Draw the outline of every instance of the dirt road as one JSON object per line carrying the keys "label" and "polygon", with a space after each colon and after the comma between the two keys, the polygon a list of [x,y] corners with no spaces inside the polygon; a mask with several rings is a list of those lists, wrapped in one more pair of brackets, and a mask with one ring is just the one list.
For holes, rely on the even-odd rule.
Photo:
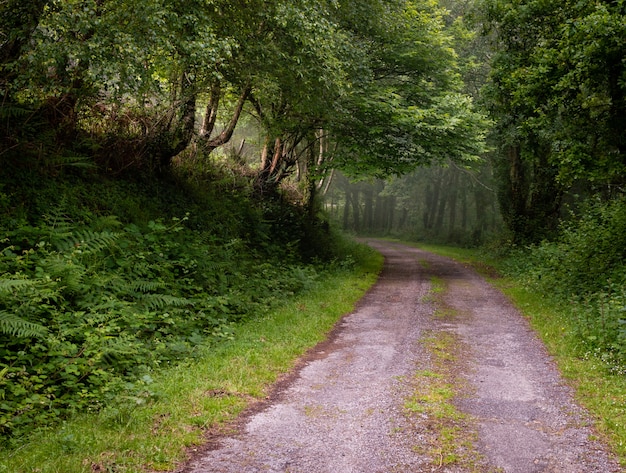
{"label": "dirt road", "polygon": [[281,393],[257,413],[248,417],[239,434],[224,438],[181,470],[187,473],[222,472],[242,473],[261,472],[291,473],[492,472],[531,473],[537,472],[602,473],[622,471],[602,446],[595,441],[586,413],[573,402],[572,395],[539,341],[509,302],[471,269],[421,250],[374,240],[369,243],[383,253],[387,259],[379,281],[365,297],[354,312],[344,318],[328,342],[317,347]]}

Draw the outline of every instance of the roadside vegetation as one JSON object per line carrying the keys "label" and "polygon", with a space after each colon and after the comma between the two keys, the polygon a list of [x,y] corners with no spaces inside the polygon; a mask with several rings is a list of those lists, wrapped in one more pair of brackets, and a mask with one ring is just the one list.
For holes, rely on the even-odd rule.
{"label": "roadside vegetation", "polygon": [[[307,320],[306,298],[322,291],[335,321],[348,306],[334,307],[334,299],[355,301],[364,288],[353,283],[372,254],[345,240],[323,212],[321,202],[338,168],[353,176],[399,174],[440,159],[471,164],[485,148],[486,119],[463,89],[458,58],[453,48],[465,29],[448,23],[448,12],[432,0],[333,2],[323,0],[267,1],[190,0],[181,3],[158,0],[9,0],[0,3],[0,444],[3,470],[87,471],[161,468],[179,455],[161,445],[136,443],[115,453],[96,448],[85,464],[76,461],[97,435],[72,431],[74,418],[88,424],[134,425],[134,412],[148,412],[164,393],[160,379],[175,368],[219,357],[219,350],[246,337],[269,338],[239,328],[264,319],[285,305],[300,300],[291,310],[310,322],[319,337],[330,328],[319,314]],[[262,384],[241,390],[227,384],[205,388],[225,405],[226,414],[262,392]],[[243,378],[259,376],[268,384],[277,370],[260,357],[251,363],[259,373],[232,373]],[[199,407],[197,418],[180,432],[214,424],[214,419]],[[50,436],[57,447],[20,464]],[[151,429],[168,424],[167,415],[159,420],[146,414]],[[281,348],[281,340],[261,345],[260,354]],[[284,327],[283,338],[292,339],[291,327]],[[305,342],[288,355],[296,358]],[[174,394],[166,402],[179,406]],[[121,443],[140,435],[131,432]]]}
{"label": "roadside vegetation", "polygon": [[[272,382],[292,367],[295,359],[321,339],[373,282],[382,261],[371,251],[344,239],[324,224],[311,228],[305,211],[277,196],[260,206],[250,195],[226,191],[217,171],[201,185],[186,184],[184,193],[173,175],[167,180],[101,180],[87,172],[70,172],[52,182],[43,180],[33,192],[38,175],[22,174],[22,181],[6,182],[3,189],[4,237],[1,255],[0,312],[0,436],[0,471],[25,472],[134,471],[171,468],[185,456],[185,447],[202,442],[203,432],[231,419],[245,407],[265,397]],[[18,205],[30,201],[29,208]]]}
{"label": "roadside vegetation", "polygon": [[113,471],[118,472],[169,471],[207,442],[206,432],[224,432],[224,426],[247,407],[264,401],[273,383],[293,367],[296,359],[310,347],[322,340],[340,316],[350,311],[356,301],[375,279],[381,261],[375,256],[356,269],[337,270],[312,286],[306,293],[295,297],[257,318],[251,318],[232,327],[230,339],[215,343],[205,343],[196,347],[196,356],[152,375],[149,383],[144,384],[144,390],[151,395],[139,403],[123,394],[99,411],[72,416],[56,427],[43,430],[30,437],[30,441],[16,449],[2,451],[0,471],[15,472],[76,472]]}

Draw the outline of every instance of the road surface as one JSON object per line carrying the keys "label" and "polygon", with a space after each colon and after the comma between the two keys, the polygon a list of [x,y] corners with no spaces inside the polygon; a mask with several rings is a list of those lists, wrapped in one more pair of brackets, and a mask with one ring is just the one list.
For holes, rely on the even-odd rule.
{"label": "road surface", "polygon": [[[379,473],[408,472],[605,473],[622,471],[603,445],[597,442],[587,414],[574,402],[571,389],[565,384],[548,354],[526,322],[504,296],[468,267],[424,251],[394,243],[373,240],[368,243],[386,256],[382,276],[353,312],[343,318],[329,340],[310,352],[298,372],[263,408],[245,418],[239,433],[219,438],[180,470],[185,473],[227,472],[232,473]],[[430,402],[439,403],[439,409],[431,408]]]}

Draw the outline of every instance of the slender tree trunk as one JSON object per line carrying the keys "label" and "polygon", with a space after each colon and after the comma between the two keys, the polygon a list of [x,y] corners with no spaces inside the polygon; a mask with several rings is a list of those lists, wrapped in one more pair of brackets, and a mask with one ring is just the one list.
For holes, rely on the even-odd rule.
{"label": "slender tree trunk", "polygon": [[261,154],[261,161],[260,172],[262,173],[267,171],[269,167],[269,159],[268,159],[270,151],[270,138],[266,136],[264,143]]}
{"label": "slender tree trunk", "polygon": [[458,193],[459,171],[453,168],[449,171],[452,173],[451,181],[451,185],[449,189],[449,199],[450,203],[449,208],[449,218],[448,233],[449,237],[453,237],[455,229],[457,212],[457,199]]}
{"label": "slender tree trunk", "polygon": [[447,196],[443,190],[443,184],[445,180],[445,171],[441,169],[436,181],[435,192],[435,196],[433,199],[433,209],[432,216],[433,220],[431,223],[430,228],[434,229],[437,232],[441,231],[441,228],[443,224],[443,218],[446,207],[446,198]]}
{"label": "slender tree trunk", "polygon": [[461,228],[464,232],[464,234],[467,229],[468,217],[467,192],[468,192],[466,189],[465,191],[461,193]]}
{"label": "slender tree trunk", "polygon": [[276,170],[281,158],[283,154],[283,148],[284,144],[281,138],[276,138],[275,141],[273,151],[274,151],[273,155],[268,172],[269,176],[268,177],[274,174]]}
{"label": "slender tree trunk", "polygon": [[221,88],[219,83],[215,83],[211,88],[209,101],[206,107],[204,118],[199,133],[199,139],[209,139],[213,131],[217,118],[217,114],[221,97]]}
{"label": "slender tree trunk", "polygon": [[385,235],[391,232],[393,228],[395,213],[396,197],[393,195],[386,197],[386,210],[385,229]]}
{"label": "slender tree trunk", "polygon": [[351,185],[352,191],[352,198],[351,203],[352,201],[353,223],[353,227],[355,232],[359,232],[361,228],[360,225],[360,219],[359,196],[359,188],[355,185]]}
{"label": "slender tree trunk", "polygon": [[346,231],[350,230],[349,221],[349,216],[352,203],[351,201],[352,197],[351,189],[349,184],[346,184],[345,193],[345,201],[343,215],[343,229]]}
{"label": "slender tree trunk", "polygon": [[486,208],[488,204],[488,197],[484,189],[476,186],[474,191],[474,195],[476,216],[476,224],[473,233],[473,239],[476,244],[482,241],[487,224],[487,215]]}
{"label": "slender tree trunk", "polygon": [[[219,102],[215,103],[215,110],[209,110],[209,115],[207,125],[211,129],[207,129],[209,135],[206,134],[200,137],[202,147],[206,154],[209,154],[217,148],[229,142],[233,134],[242,112],[245,103],[251,91],[251,86],[245,86],[242,90],[230,120],[225,129],[218,135],[211,139],[210,134],[214,126],[215,120],[215,116],[211,116],[217,113],[217,105]],[[219,101],[219,98],[214,99]]]}
{"label": "slender tree trunk", "polygon": [[182,103],[179,107],[179,113],[173,113],[172,120],[168,124],[168,129],[157,129],[151,138],[148,146],[155,158],[159,170],[163,170],[169,167],[173,158],[182,152],[188,147],[192,140],[195,126],[196,99],[195,82],[192,76],[185,73],[181,78],[181,93]]}
{"label": "slender tree trunk", "polygon": [[373,207],[373,189],[369,186],[362,191],[364,200],[363,223],[363,228],[366,232],[370,233],[374,230]]}

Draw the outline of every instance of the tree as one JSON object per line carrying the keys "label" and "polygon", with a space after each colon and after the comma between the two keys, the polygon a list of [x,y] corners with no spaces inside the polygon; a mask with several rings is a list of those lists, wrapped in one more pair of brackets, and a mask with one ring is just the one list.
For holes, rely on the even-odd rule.
{"label": "tree", "polygon": [[[265,144],[256,167],[258,188],[274,187],[293,174],[302,181],[309,203],[332,168],[342,168],[354,174],[396,175],[434,161],[474,159],[482,150],[486,122],[463,91],[446,12],[433,0],[360,0],[356,2],[330,2],[326,0],[247,0],[239,3],[222,0],[185,0],[177,3],[163,0],[90,0],[83,2],[60,0],[51,3],[35,2],[26,7],[10,1],[8,5],[16,10],[2,19],[8,30],[2,56],[3,88],[14,104],[33,111],[42,126],[55,134],[45,154],[84,154],[94,156],[106,169],[168,168],[176,155],[206,156],[229,142],[240,118],[246,114],[254,117]],[[39,130],[26,139],[18,137],[20,126],[9,126],[11,138],[3,137],[8,147],[27,147]]]}
{"label": "tree", "polygon": [[625,71],[625,21],[624,2],[544,2],[536,0],[489,0],[484,3],[487,30],[495,36],[495,55],[492,65],[491,81],[485,96],[497,124],[494,138],[499,146],[495,159],[500,178],[500,200],[504,217],[516,241],[535,241],[544,237],[558,225],[562,198],[573,186],[588,193],[603,187],[607,190],[622,185],[626,176],[624,153],[624,134],[626,130]]}
{"label": "tree", "polygon": [[[341,112],[332,126],[340,146],[338,153],[343,168],[352,173],[372,173],[382,177],[407,172],[420,165],[444,161],[449,157],[459,160],[474,160],[483,150],[483,140],[486,121],[473,107],[471,98],[461,92],[463,85],[458,72],[452,34],[446,30],[444,19],[446,12],[431,1],[397,2],[394,9],[386,10],[374,16],[380,23],[366,22],[353,32],[356,38],[368,38],[362,43],[367,61],[360,66],[358,86],[341,103]],[[355,20],[349,24],[362,25]]]}

